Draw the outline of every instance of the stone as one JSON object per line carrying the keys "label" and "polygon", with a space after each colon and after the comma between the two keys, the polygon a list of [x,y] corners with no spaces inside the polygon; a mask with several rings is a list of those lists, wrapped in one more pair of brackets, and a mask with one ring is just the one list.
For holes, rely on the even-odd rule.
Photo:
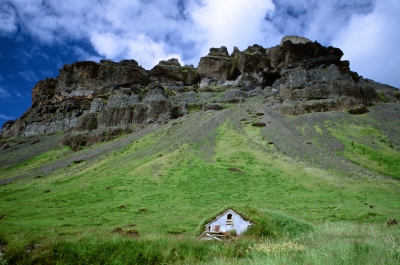
{"label": "stone", "polygon": [[193,103],[198,101],[198,94],[196,92],[192,91],[188,91],[188,92],[177,93],[176,97],[175,97],[174,101],[180,103]]}
{"label": "stone", "polygon": [[152,89],[144,96],[143,101],[144,103],[149,102],[161,100],[167,100],[167,96],[163,88],[161,87],[157,87]]}
{"label": "stone", "polygon": [[128,106],[133,106],[137,104],[141,101],[141,96],[136,94],[133,94],[129,97],[128,102]]}
{"label": "stone", "polygon": [[208,104],[204,105],[202,109],[205,110],[221,110],[224,108],[221,105],[217,104]]}
{"label": "stone", "polygon": [[256,122],[252,123],[252,126],[257,127],[264,127],[267,125],[265,123],[261,122]]}
{"label": "stone", "polygon": [[209,55],[201,58],[198,66],[196,71],[199,76],[202,77],[212,77],[220,79],[226,80],[228,76],[228,70],[230,62],[230,61],[229,57],[221,56]]}
{"label": "stone", "polygon": [[359,115],[364,114],[369,112],[369,110],[364,106],[360,106],[362,107],[359,107],[351,109],[348,110],[348,113],[354,115]]}
{"label": "stone", "polygon": [[150,72],[150,80],[153,82],[157,82],[171,86],[191,85],[198,82],[199,78],[194,67],[186,65],[182,67],[177,59],[175,58],[165,61],[160,61],[159,64],[154,67]]}
{"label": "stone", "polygon": [[209,56],[216,56],[225,57],[229,57],[229,54],[226,47],[224,46],[219,47],[221,48],[212,48],[210,49]]}
{"label": "stone", "polygon": [[231,89],[225,92],[224,93],[222,97],[226,100],[230,100],[241,101],[245,99],[247,95],[245,92],[239,89]]}
{"label": "stone", "polygon": [[124,60],[119,63],[104,60],[99,63],[91,62],[78,62],[73,64],[65,65],[60,71],[58,78],[49,78],[38,82],[33,89],[32,94],[32,105],[23,116],[18,119],[12,124],[8,124],[2,127],[1,137],[9,137],[19,134],[26,136],[42,133],[49,133],[61,130],[66,130],[75,127],[82,114],[86,112],[100,112],[104,106],[98,99],[92,104],[94,100],[99,95],[103,95],[107,100],[109,91],[134,87],[146,86],[149,82],[149,75],[147,71],[138,65],[136,61],[132,60]]}
{"label": "stone", "polygon": [[103,99],[99,98],[95,98],[92,102],[91,105],[90,113],[91,111],[91,113],[95,113],[100,111],[104,109],[105,105]]}
{"label": "stone", "polygon": [[241,102],[250,97],[264,97],[264,107],[289,115],[299,115],[312,112],[333,111],[348,111],[356,114],[368,111],[367,107],[378,102],[400,102],[400,93],[398,89],[363,77],[350,70],[350,62],[341,60],[343,53],[338,47],[325,47],[320,44],[299,36],[285,36],[276,47],[265,48],[260,45],[255,44],[241,51],[235,46],[230,56],[226,47],[211,48],[209,53],[200,60],[197,68],[188,65],[182,66],[176,58],[161,61],[151,70],[144,69],[134,60],[124,60],[117,62],[102,59],[99,63],[87,61],[64,65],[59,71],[59,77],[41,80],[34,87],[32,93],[32,105],[20,118],[4,123],[0,133],[0,137],[25,136],[68,130],[63,143],[73,145],[77,151],[82,146],[114,138],[123,133],[130,133],[136,125],[151,123],[164,123],[188,113],[188,104],[206,109],[216,109],[219,103],[234,103]]}
{"label": "stone", "polygon": [[280,46],[281,45],[286,41],[290,41],[294,44],[300,44],[298,43],[304,44],[309,42],[313,42],[312,41],[304,37],[299,36],[295,36],[291,35],[293,36],[284,36],[281,40]]}
{"label": "stone", "polygon": [[118,94],[111,95],[107,103],[107,107],[110,108],[124,108],[128,107],[129,103],[129,96],[123,93],[116,93]]}
{"label": "stone", "polygon": [[97,117],[96,113],[86,113],[81,117],[74,128],[74,130],[79,131],[92,131],[92,130],[97,128]]}

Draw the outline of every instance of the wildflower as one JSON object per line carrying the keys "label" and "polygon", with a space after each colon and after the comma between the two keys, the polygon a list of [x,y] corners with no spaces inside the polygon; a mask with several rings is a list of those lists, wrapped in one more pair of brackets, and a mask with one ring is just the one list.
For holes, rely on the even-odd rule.
{"label": "wildflower", "polygon": [[276,253],[281,252],[296,251],[303,252],[307,250],[307,247],[303,245],[291,242],[286,242],[288,243],[268,243],[258,244],[254,246],[254,250],[253,251],[261,253]]}

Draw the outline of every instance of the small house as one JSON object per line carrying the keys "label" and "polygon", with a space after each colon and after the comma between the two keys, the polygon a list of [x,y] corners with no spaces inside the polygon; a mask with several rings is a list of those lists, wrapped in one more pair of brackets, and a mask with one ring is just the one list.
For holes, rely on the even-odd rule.
{"label": "small house", "polygon": [[224,212],[216,217],[205,225],[205,230],[199,238],[206,239],[210,239],[208,240],[214,239],[219,240],[222,238],[229,238],[229,234],[234,230],[236,235],[239,235],[245,232],[252,224],[251,222],[247,220],[242,216],[231,209],[229,209]]}

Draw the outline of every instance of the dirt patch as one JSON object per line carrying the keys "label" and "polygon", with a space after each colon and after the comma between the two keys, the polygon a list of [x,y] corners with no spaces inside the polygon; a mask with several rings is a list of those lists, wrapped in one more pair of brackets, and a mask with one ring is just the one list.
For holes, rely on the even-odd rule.
{"label": "dirt patch", "polygon": [[120,227],[116,227],[118,228],[113,229],[112,233],[116,233],[127,236],[131,237],[136,238],[140,237],[139,233],[136,229],[132,229],[127,231],[125,231]]}
{"label": "dirt patch", "polygon": [[140,237],[139,233],[136,229],[132,229],[127,231],[126,231],[125,235],[127,235],[127,236],[136,238]]}
{"label": "dirt patch", "polygon": [[236,172],[240,174],[244,174],[244,172],[237,168],[231,167],[232,168],[227,169],[232,172]]}

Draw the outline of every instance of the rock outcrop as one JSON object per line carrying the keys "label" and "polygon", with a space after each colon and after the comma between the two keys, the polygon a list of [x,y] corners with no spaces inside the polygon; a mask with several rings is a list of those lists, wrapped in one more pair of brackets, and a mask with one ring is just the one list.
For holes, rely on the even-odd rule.
{"label": "rock outcrop", "polygon": [[170,86],[180,86],[184,85],[186,86],[194,84],[199,82],[199,77],[196,72],[196,69],[192,66],[187,66],[181,67],[180,63],[179,63],[178,59],[173,58],[167,61],[162,61],[157,65],[150,71],[150,78],[153,83],[157,81],[165,85]]}
{"label": "rock outcrop", "polygon": [[309,42],[313,42],[312,41],[304,37],[298,36],[286,36],[282,38],[281,41],[280,45],[281,45],[286,41],[290,41],[294,44],[298,44],[300,43],[304,44]]}
{"label": "rock outcrop", "polygon": [[135,60],[124,60],[117,63],[109,60],[103,60],[99,62],[79,62],[65,66],[61,69],[58,77],[39,81],[32,91],[32,106],[18,120],[5,122],[1,131],[1,137],[5,138],[17,135],[25,136],[62,130],[68,130],[62,142],[77,148],[82,145],[90,145],[100,141],[110,140],[118,135],[140,129],[143,124],[163,124],[174,118],[186,115],[191,108],[217,111],[222,108],[221,104],[242,102],[251,97],[264,97],[265,106],[289,115],[295,115],[320,111],[362,109],[365,113],[366,107],[376,102],[399,102],[400,94],[398,89],[366,79],[351,71],[349,61],[341,61],[343,53],[339,48],[327,47],[302,37],[289,36],[283,38],[280,44],[269,49],[255,44],[241,52],[236,46],[230,55],[226,47],[212,48],[207,56],[201,58],[198,67],[182,66],[177,59],[162,61],[151,70],[143,69]]}
{"label": "rock outcrop", "polygon": [[230,57],[226,48],[227,47],[223,46],[219,49],[215,48],[211,48],[210,53],[206,56],[201,58],[199,64],[197,68],[197,72],[200,77],[209,77],[226,80],[231,78],[228,74],[228,70],[230,63]]}

